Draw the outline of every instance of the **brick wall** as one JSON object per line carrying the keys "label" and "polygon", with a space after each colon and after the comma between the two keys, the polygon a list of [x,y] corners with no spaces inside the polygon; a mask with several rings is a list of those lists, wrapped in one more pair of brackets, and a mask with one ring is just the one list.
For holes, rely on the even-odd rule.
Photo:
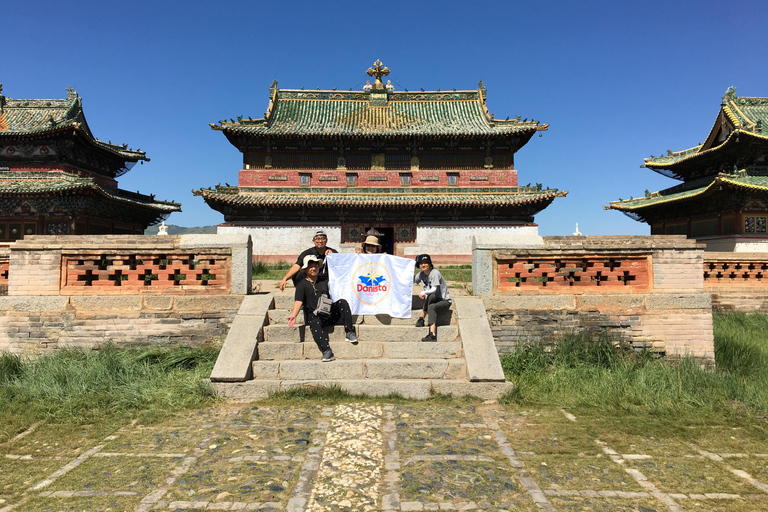
{"label": "brick wall", "polygon": [[595,337],[604,334],[631,344],[636,349],[647,349],[669,356],[692,355],[708,362],[714,362],[714,341],[712,327],[712,300],[704,288],[702,269],[704,260],[703,247],[683,236],[610,236],[606,237],[522,237],[518,238],[475,237],[473,244],[473,286],[475,293],[483,296],[489,320],[499,352],[511,352],[524,341],[553,341],[568,335],[586,333]]}
{"label": "brick wall", "polygon": [[[193,235],[171,236],[113,235],[83,236],[58,236],[38,235],[28,236],[10,246],[7,292],[10,296],[71,295],[143,295],[147,294],[178,295],[248,294],[251,283],[252,242],[248,235]],[[2,272],[2,253],[0,253],[0,277]]]}
{"label": "brick wall", "polygon": [[198,345],[217,339],[224,340],[243,299],[243,295],[207,296],[47,296],[30,297],[16,296],[0,297],[0,352],[35,354],[66,347],[94,348],[109,343],[120,345]]}

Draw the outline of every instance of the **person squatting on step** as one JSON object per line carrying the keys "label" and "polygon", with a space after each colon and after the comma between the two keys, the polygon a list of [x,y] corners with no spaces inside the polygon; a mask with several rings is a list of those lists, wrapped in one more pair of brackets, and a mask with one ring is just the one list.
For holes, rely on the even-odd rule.
{"label": "person squatting on step", "polygon": [[[307,255],[314,255],[322,264],[326,255],[332,253],[337,253],[337,250],[327,246],[327,234],[322,230],[318,230],[315,234],[312,240],[314,245],[300,254],[297,259],[296,263],[292,265],[283,278],[279,286],[281,291],[285,289],[288,279],[292,279],[294,286],[299,282],[303,280],[305,276],[301,271],[303,263]],[[322,266],[318,279],[321,281],[327,280],[328,276],[326,267]]]}
{"label": "person squatting on step", "polygon": [[305,278],[296,283],[295,300],[291,314],[288,318],[288,327],[293,328],[298,314],[302,307],[304,308],[305,325],[308,325],[315,342],[322,353],[322,362],[329,362],[336,359],[330,347],[328,335],[324,331],[324,326],[335,325],[340,322],[344,324],[346,341],[356,344],[358,340],[355,332],[350,308],[347,300],[341,299],[331,304],[327,280],[319,282],[318,277],[322,260],[311,254],[304,257],[302,271]]}
{"label": "person squatting on step", "polygon": [[428,254],[422,254],[416,257],[416,263],[421,270],[414,278],[414,284],[420,283],[423,287],[423,291],[419,293],[419,297],[424,299],[424,305],[415,327],[425,327],[424,317],[428,314],[427,324],[429,327],[429,333],[421,340],[425,342],[434,342],[437,340],[436,333],[436,326],[437,316],[440,312],[448,310],[452,302],[446,282],[438,270],[434,269],[431,258]]}

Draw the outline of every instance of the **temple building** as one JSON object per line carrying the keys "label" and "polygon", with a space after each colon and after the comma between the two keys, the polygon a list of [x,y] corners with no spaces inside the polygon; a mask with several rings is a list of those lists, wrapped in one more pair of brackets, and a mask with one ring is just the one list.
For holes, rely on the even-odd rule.
{"label": "temple building", "polygon": [[768,121],[768,98],[748,97],[737,97],[733,87],[727,90],[713,127],[704,142],[692,148],[677,152],[668,151],[665,156],[647,158],[643,166],[666,176],[682,181],[679,185],[657,192],[646,192],[644,196],[611,202],[606,208],[622,211],[632,218],[650,224],[652,234],[683,234],[706,243],[708,251],[751,251],[768,252],[768,234],[765,221],[768,216],[768,136],[762,132],[762,125]]}
{"label": "temple building", "polygon": [[536,185],[519,186],[513,155],[536,133],[547,129],[548,125],[518,117],[498,119],[486,109],[486,89],[481,81],[477,90],[398,91],[381,79],[390,73],[378,60],[367,72],[376,80],[359,91],[278,89],[276,81],[271,85],[268,111],[259,119],[241,117],[210,126],[220,132],[243,154],[243,169],[239,171],[238,186],[220,186],[192,191],[224,215],[225,223],[219,226],[218,233],[250,233],[254,238],[254,257],[290,259],[307,247],[316,229],[324,229],[329,235],[329,246],[349,250],[360,243],[371,228],[383,234],[383,251],[405,257],[427,251],[442,261],[469,261],[472,234],[538,234],[533,216],[566,193]]}
{"label": "temple building", "polygon": [[0,243],[17,240],[28,234],[141,234],[148,225],[154,224],[181,209],[178,203],[157,200],[152,196],[119,189],[116,180],[138,162],[149,161],[144,152],[101,141],[95,138],[86,121],[82,107],[82,100],[74,89],[67,89],[67,99],[14,99],[3,96],[0,83]]}

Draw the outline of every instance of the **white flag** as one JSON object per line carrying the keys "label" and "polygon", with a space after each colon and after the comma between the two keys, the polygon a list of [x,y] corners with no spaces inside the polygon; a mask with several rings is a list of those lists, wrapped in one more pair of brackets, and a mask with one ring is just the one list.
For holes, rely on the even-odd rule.
{"label": "white flag", "polygon": [[350,306],[352,314],[385,314],[399,318],[411,318],[413,281],[415,260],[383,254],[363,254],[333,253],[326,256],[325,260],[329,271],[329,289],[332,300],[346,299]]}

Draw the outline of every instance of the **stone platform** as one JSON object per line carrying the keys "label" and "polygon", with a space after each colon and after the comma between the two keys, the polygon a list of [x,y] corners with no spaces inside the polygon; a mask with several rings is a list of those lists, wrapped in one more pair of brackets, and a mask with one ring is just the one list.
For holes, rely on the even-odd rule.
{"label": "stone platform", "polygon": [[[246,297],[231,329],[211,376],[212,385],[223,396],[242,399],[261,399],[276,391],[307,385],[337,386],[352,394],[375,396],[399,395],[407,398],[424,399],[434,394],[467,395],[494,400],[513,386],[504,377],[481,299],[463,296],[455,297],[452,309],[438,319],[437,342],[429,343],[420,341],[428,332],[426,327],[418,328],[414,326],[420,309],[414,309],[410,318],[402,319],[381,315],[367,315],[354,318],[359,343],[353,344],[346,342],[342,325],[326,328],[337,361],[322,364],[320,352],[303,323],[303,314],[299,314],[296,327],[288,328],[287,317],[293,304],[293,292],[285,292]],[[421,308],[421,301],[416,294],[413,300],[414,308]]]}

